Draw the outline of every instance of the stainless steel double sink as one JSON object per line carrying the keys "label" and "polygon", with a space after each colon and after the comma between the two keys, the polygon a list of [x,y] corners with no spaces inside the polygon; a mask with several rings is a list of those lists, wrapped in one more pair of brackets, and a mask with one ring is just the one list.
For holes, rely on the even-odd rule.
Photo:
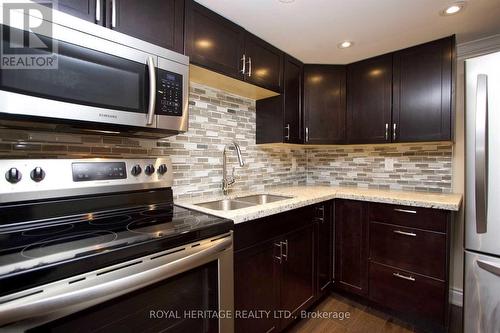
{"label": "stainless steel double sink", "polygon": [[202,207],[215,210],[229,211],[238,209],[260,205],[275,202],[292,198],[292,197],[276,195],[266,194],[261,194],[257,195],[254,195],[239,197],[232,199],[224,199],[215,201],[199,203],[195,205]]}

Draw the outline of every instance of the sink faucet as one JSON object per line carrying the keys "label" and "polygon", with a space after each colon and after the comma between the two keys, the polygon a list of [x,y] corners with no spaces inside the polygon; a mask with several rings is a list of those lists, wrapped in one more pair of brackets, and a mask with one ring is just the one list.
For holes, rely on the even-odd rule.
{"label": "sink faucet", "polygon": [[244,167],[244,162],[241,154],[241,150],[239,144],[236,142],[232,142],[232,143],[225,146],[223,152],[223,173],[222,186],[223,194],[226,195],[228,194],[229,186],[233,184],[235,181],[234,173],[235,169],[233,167],[232,172],[232,174],[230,178],[228,178],[227,171],[227,148],[233,145],[235,149],[237,154],[238,160],[240,167]]}

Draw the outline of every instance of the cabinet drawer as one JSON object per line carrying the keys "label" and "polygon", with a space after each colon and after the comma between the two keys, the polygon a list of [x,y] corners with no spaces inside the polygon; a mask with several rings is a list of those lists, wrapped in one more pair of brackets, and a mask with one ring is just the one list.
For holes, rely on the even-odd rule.
{"label": "cabinet drawer", "polygon": [[440,279],[444,281],[446,277],[446,235],[442,233],[432,232],[386,224],[370,222],[370,260],[429,276]]}
{"label": "cabinet drawer", "polygon": [[445,233],[447,229],[447,223],[450,213],[447,211],[434,209],[413,207],[371,203],[370,204],[370,214],[369,212],[370,221],[399,225],[409,227],[441,232]]}
{"label": "cabinet drawer", "polygon": [[371,300],[376,302],[391,309],[424,319],[444,324],[446,301],[446,283],[430,278],[425,277],[392,267],[371,262],[370,265],[370,289],[369,294]]}

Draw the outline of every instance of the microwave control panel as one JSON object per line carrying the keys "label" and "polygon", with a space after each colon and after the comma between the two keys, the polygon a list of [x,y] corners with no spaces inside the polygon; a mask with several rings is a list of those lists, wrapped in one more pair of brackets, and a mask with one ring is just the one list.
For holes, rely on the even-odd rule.
{"label": "microwave control panel", "polygon": [[183,79],[182,75],[175,73],[159,69],[158,71],[157,98],[157,114],[173,116],[182,116],[182,113]]}

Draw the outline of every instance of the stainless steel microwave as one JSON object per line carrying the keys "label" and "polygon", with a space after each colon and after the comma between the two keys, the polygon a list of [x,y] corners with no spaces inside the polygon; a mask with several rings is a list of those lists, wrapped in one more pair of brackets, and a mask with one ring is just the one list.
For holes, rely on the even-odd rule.
{"label": "stainless steel microwave", "polygon": [[[40,21],[50,29],[35,31],[25,24],[18,27],[12,23],[12,16],[2,15],[2,62],[0,72],[0,125],[6,127],[26,124],[30,127],[65,127],[84,131],[129,132],[139,135],[163,137],[187,131],[188,123],[189,58],[183,55],[57,11],[52,11],[48,21],[45,17]],[[30,67],[22,62],[27,46],[26,41],[36,40],[40,45],[51,45],[50,51],[39,48],[30,48],[31,55],[42,59],[49,54],[55,61],[53,67],[34,64]],[[30,20],[31,11],[16,12],[19,20]],[[8,63],[12,60],[21,59],[19,64],[29,67],[15,67],[16,63]],[[15,34],[25,36],[15,39]]]}

